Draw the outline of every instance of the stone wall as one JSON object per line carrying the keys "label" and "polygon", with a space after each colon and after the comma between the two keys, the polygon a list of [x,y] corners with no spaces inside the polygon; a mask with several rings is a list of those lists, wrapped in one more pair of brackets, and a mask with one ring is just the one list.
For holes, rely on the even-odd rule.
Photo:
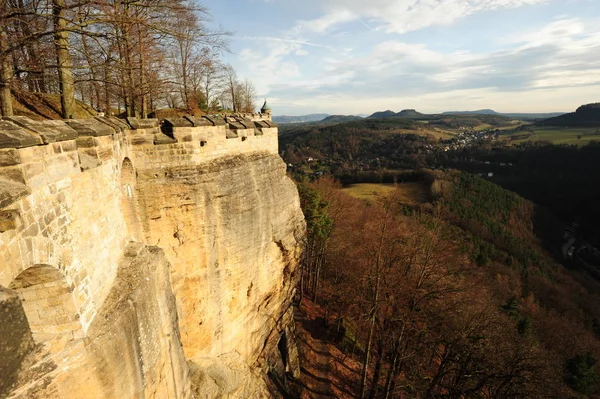
{"label": "stone wall", "polygon": [[[82,397],[190,397],[194,392],[201,397],[216,397],[225,393],[244,392],[245,397],[265,397],[264,377],[280,336],[289,324],[289,309],[304,223],[295,186],[285,175],[285,166],[277,154],[277,128],[269,120],[241,117],[180,118],[165,120],[160,127],[154,120],[99,118],[87,120],[35,122],[19,116],[0,121],[0,287],[10,288],[11,308],[17,295],[30,326],[20,345],[28,351],[18,359],[21,368],[4,387],[14,397],[25,397],[35,391],[38,397],[67,397],[69,392],[81,392]],[[31,364],[45,364],[44,372],[31,373]]]}

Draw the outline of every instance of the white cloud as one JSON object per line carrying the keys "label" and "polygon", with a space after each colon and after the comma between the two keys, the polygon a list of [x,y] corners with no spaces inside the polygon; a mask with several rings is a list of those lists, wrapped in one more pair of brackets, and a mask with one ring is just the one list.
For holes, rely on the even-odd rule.
{"label": "white cloud", "polygon": [[510,42],[522,44],[522,48],[526,48],[539,46],[547,44],[553,44],[564,46],[572,42],[574,36],[585,33],[585,25],[582,21],[575,19],[565,19],[552,22],[543,28],[508,38]]}
{"label": "white cloud", "polygon": [[555,70],[542,73],[532,84],[532,87],[537,88],[546,88],[570,86],[571,87],[596,84],[600,84],[600,69],[591,69],[582,71],[564,70]]}
{"label": "white cloud", "polygon": [[288,56],[302,51],[302,44],[295,41],[273,41],[267,42],[268,54],[261,53],[249,48],[242,50],[239,56],[248,70],[251,72],[251,78],[260,94],[264,93],[268,91],[269,85],[281,82],[289,82],[295,80],[301,76],[300,70],[298,64]]}
{"label": "white cloud", "polygon": [[[298,106],[307,102],[314,112],[317,105],[322,111],[343,112],[360,112],[359,107],[379,105],[374,110],[392,108],[397,103],[397,109],[418,107],[428,111],[447,110],[451,108],[490,107],[498,108],[492,104],[504,103],[507,111],[528,110],[570,110],[575,104],[593,100],[593,87],[598,88],[600,83],[600,31],[596,24],[586,24],[577,20],[561,20],[511,39],[504,49],[495,51],[460,51],[449,53],[434,50],[428,45],[389,40],[376,45],[368,54],[357,56],[352,53],[321,58],[319,73],[311,79],[301,78],[296,82],[279,82],[270,86],[270,93],[284,103],[292,103]],[[565,105],[552,107],[552,103]],[[577,99],[578,91],[582,96]]]}
{"label": "white cloud", "polygon": [[342,6],[332,9],[320,18],[308,21],[299,21],[292,31],[297,34],[302,34],[308,32],[322,33],[328,31],[333,27],[340,24],[355,20],[357,18],[357,14]]}
{"label": "white cloud", "polygon": [[374,26],[389,33],[404,33],[435,25],[444,25],[451,24],[467,16],[483,11],[519,7],[546,2],[548,0],[368,0],[322,0],[326,15],[311,21],[300,21],[295,29],[300,32],[307,31],[321,33],[329,31],[338,25],[352,21],[358,20],[370,29]]}

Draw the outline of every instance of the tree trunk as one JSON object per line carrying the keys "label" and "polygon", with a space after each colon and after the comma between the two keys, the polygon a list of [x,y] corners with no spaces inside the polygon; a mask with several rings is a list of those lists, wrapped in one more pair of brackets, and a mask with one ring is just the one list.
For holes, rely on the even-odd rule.
{"label": "tree trunk", "polygon": [[65,0],[53,0],[53,5],[54,27],[55,31],[54,36],[54,44],[56,49],[59,80],[59,86],[61,99],[62,117],[66,119],[71,119],[75,117],[75,97],[74,82],[71,67],[71,58],[69,52],[68,32],[65,30],[67,27],[66,13],[65,11],[66,7]]}
{"label": "tree trunk", "polygon": [[[140,99],[140,109],[141,115],[139,116],[143,119],[146,119],[148,115],[148,92],[147,88],[146,65],[146,55],[143,42],[142,31],[142,25],[138,23],[137,28],[138,49],[139,53],[139,71],[140,83],[139,87]],[[139,14],[140,13],[139,8],[136,12],[137,19],[141,18]]]}
{"label": "tree trunk", "polygon": [[12,116],[13,112],[11,92],[11,83],[13,74],[13,70],[10,56],[7,52],[8,46],[7,38],[2,26],[0,26],[0,116]]}
{"label": "tree trunk", "polygon": [[391,209],[387,209],[385,215],[381,228],[377,251],[377,255],[375,265],[375,284],[372,302],[370,328],[361,376],[360,393],[360,399],[365,399],[367,389],[367,377],[368,367],[372,350],[373,338],[375,330],[375,323],[377,315],[377,309],[378,305],[381,275],[381,270],[382,254],[389,213]]}
{"label": "tree trunk", "polygon": [[109,90],[110,85],[109,81],[111,77],[110,74],[109,70],[110,66],[108,65],[104,65],[103,73],[104,87],[104,104],[103,111],[107,114],[105,115],[110,116],[112,114],[110,96],[110,88]]}
{"label": "tree trunk", "polygon": [[131,51],[130,26],[132,18],[128,3],[121,1],[117,4],[119,18],[117,32],[117,40],[119,51],[123,105],[124,105],[126,114],[129,117],[136,117],[136,99],[134,85]]}
{"label": "tree trunk", "polygon": [[384,394],[384,399],[388,399],[390,396],[394,386],[394,383],[397,373],[400,354],[400,346],[403,336],[405,328],[404,322],[399,336],[395,341],[393,351],[394,355],[393,358],[392,363],[388,372],[385,385]]}
{"label": "tree trunk", "polygon": [[380,337],[377,342],[377,354],[375,368],[371,385],[371,389],[369,395],[369,399],[374,399],[377,393],[379,380],[381,375],[381,370],[383,358],[383,337]]}
{"label": "tree trunk", "polygon": [[374,310],[371,316],[369,333],[367,343],[363,364],[361,376],[360,393],[360,399],[364,399],[366,395],[367,387],[367,383],[368,365],[370,360],[372,348],[373,338],[375,330],[375,325],[376,315]]}
{"label": "tree trunk", "polygon": [[140,108],[141,118],[146,119],[148,115],[148,95],[146,85],[147,87],[147,82],[145,70],[145,56],[143,52],[140,52],[140,103],[141,101]]}
{"label": "tree trunk", "polygon": [[[86,35],[82,35],[81,39],[85,57],[87,62],[90,67],[90,72],[92,80],[91,87],[93,92],[91,96],[92,101],[91,102],[93,107],[97,109],[101,107],[101,98],[99,81],[99,77],[97,71],[97,67],[93,65],[96,62],[91,54]],[[106,80],[104,85],[108,86],[108,82]]]}
{"label": "tree trunk", "polygon": [[315,304],[317,304],[318,288],[320,276],[321,271],[323,262],[324,262],[325,244],[321,243],[320,246],[317,257],[316,261],[315,272],[315,277],[313,295],[313,300]]}

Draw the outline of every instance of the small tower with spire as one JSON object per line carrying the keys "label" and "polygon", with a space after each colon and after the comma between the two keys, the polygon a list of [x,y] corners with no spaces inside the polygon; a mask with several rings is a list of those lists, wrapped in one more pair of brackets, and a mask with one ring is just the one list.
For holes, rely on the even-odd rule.
{"label": "small tower with spire", "polygon": [[265,101],[260,111],[263,117],[269,120],[271,120],[271,109],[267,103],[267,101],[265,97]]}

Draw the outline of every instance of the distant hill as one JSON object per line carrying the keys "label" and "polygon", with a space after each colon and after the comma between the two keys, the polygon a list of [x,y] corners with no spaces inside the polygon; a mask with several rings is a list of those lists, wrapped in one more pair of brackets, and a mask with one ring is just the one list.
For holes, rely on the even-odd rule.
{"label": "distant hill", "polygon": [[397,113],[396,116],[408,118],[419,118],[425,116],[425,115],[413,109],[406,109]]}
{"label": "distant hill", "polygon": [[526,119],[530,120],[545,119],[555,117],[566,114],[565,112],[555,112],[551,113],[507,113],[499,114],[517,119]]}
{"label": "distant hill", "polygon": [[312,122],[321,121],[326,118],[330,116],[330,114],[307,114],[309,115],[293,116],[288,116],[284,115],[278,116],[273,116],[273,121],[276,123],[297,123]]}
{"label": "distant hill", "polygon": [[481,109],[483,110],[467,111],[453,111],[443,112],[443,115],[496,115],[500,114],[493,110],[489,109]]}
{"label": "distant hill", "polygon": [[368,118],[387,118],[396,116],[396,113],[390,110],[388,110],[384,111],[376,112],[369,116]]}
{"label": "distant hill", "polygon": [[491,109],[481,109],[483,110],[467,111],[453,111],[445,112],[441,115],[495,115],[504,116],[516,119],[535,120],[540,119],[544,119],[559,116],[565,114],[564,112],[542,113],[500,113],[495,111]]}
{"label": "distant hill", "polygon": [[427,115],[420,113],[413,109],[405,109],[397,113],[390,110],[376,112],[369,116],[369,118],[390,118],[394,117],[413,118],[419,118]]}
{"label": "distant hill", "polygon": [[544,126],[557,126],[580,127],[600,127],[600,103],[591,103],[593,104],[582,105],[574,112],[550,118],[542,121],[538,121],[536,124]]}
{"label": "distant hill", "polygon": [[328,123],[339,123],[346,122],[363,119],[362,117],[353,115],[331,115],[321,120],[321,122]]}

